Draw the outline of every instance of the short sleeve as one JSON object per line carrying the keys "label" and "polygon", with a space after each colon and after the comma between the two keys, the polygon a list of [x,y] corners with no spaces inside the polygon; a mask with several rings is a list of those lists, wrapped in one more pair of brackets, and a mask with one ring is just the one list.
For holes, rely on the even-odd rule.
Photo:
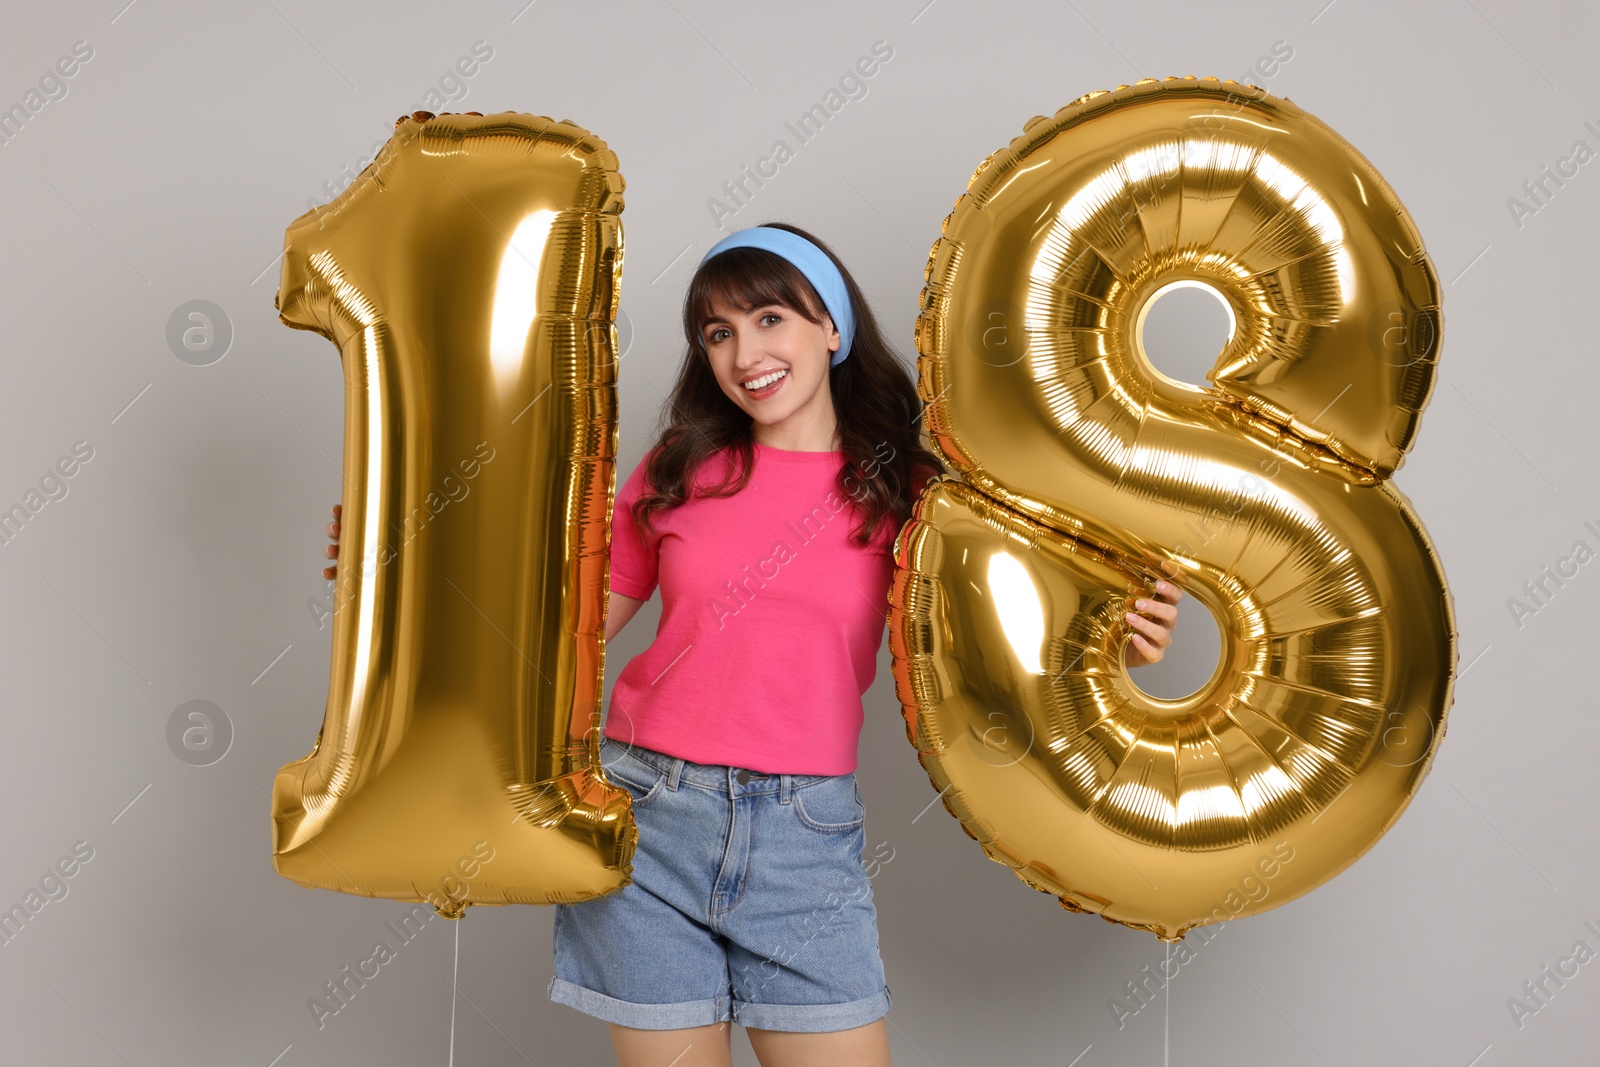
{"label": "short sleeve", "polygon": [[645,471],[649,457],[649,453],[640,461],[615,495],[610,553],[610,589],[633,599],[649,600],[656,588],[658,579],[658,543],[651,543],[637,526],[632,514],[632,506],[646,490]]}

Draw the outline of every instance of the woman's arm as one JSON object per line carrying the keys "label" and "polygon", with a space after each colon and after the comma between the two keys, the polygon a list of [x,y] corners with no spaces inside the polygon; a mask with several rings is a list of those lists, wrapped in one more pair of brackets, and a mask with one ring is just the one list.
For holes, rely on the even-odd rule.
{"label": "woman's arm", "polygon": [[605,638],[608,642],[617,634],[646,602],[619,593],[613,590],[610,594],[607,617]]}

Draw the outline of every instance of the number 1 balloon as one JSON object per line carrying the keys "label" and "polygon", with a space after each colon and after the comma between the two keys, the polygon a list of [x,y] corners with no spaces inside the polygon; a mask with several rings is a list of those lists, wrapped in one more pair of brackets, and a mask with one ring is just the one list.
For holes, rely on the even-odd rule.
{"label": "number 1 balloon", "polygon": [[627,885],[636,838],[630,797],[596,770],[610,520],[616,447],[615,316],[622,265],[622,181],[615,156],[600,139],[571,123],[514,113],[431,116],[404,117],[376,161],[334,201],[297,218],[287,230],[276,305],[284,324],[321,333],[338,347],[344,378],[343,504],[330,685],[322,730],[311,754],[280,769],[273,789],[275,870],[302,885],[409,901],[427,901],[452,918],[470,904],[579,902]]}
{"label": "number 1 balloon", "polygon": [[[909,739],[946,806],[986,853],[1065,906],[1177,941],[1191,927],[1269,909],[1307,893],[1353,863],[1398,819],[1425,776],[1444,733],[1457,658],[1452,601],[1434,548],[1407,500],[1388,480],[1413,442],[1434,381],[1440,326],[1438,282],[1414,225],[1389,186],[1365,158],[1314,116],[1257,88],[1187,76],[1088,94],[1026,131],[979,166],[932,247],[918,321],[919,383],[934,444],[962,478],[932,482],[897,541],[889,634]],[[1223,654],[1209,682],[1184,700],[1157,699],[1140,690],[1124,666],[1125,609],[1166,576],[1218,618]],[[1141,348],[1140,329],[1148,302],[1172,284],[1208,285],[1227,303],[1235,326],[1203,388],[1158,373]]]}

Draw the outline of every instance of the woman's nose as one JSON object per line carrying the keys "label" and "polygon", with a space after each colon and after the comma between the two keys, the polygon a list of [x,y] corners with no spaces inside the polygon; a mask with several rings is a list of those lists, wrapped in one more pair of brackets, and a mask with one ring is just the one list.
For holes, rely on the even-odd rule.
{"label": "woman's nose", "polygon": [[754,338],[735,335],[730,342],[734,347],[734,365],[737,372],[744,373],[758,366],[764,354]]}

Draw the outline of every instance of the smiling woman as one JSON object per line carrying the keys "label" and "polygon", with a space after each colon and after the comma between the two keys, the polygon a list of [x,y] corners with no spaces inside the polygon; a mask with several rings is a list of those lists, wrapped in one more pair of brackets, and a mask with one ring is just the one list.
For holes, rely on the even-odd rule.
{"label": "smiling woman", "polygon": [[[690,1045],[710,1050],[698,1063],[725,1063],[730,1021],[744,1025],[762,1062],[841,1062],[876,1067],[889,1063],[884,1016],[891,1006],[863,852],[865,812],[854,776],[864,712],[861,697],[874,679],[885,630],[893,542],[924,483],[944,466],[921,442],[921,405],[906,366],[885,342],[857,286],[826,246],[794,227],[775,224],[734,233],[707,252],[684,297],[684,358],[654,443],[615,494],[608,578],[619,618],[662,589],[662,619],[652,644],[619,673],[602,730],[602,764],[635,793],[639,841],[631,883],[614,895],[557,908],[551,999],[607,1021],[622,1065],[673,1061]],[[797,933],[793,916],[828,916]]]}

